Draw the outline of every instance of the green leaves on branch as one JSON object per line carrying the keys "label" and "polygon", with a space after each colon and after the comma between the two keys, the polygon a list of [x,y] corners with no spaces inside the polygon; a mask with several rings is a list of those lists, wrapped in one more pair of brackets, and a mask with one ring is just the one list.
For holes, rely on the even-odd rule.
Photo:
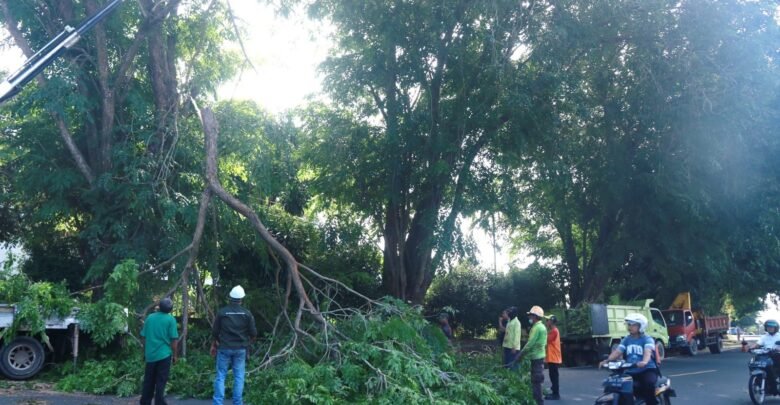
{"label": "green leaves on branch", "polygon": [[16,306],[16,313],[12,327],[0,331],[0,337],[7,338],[13,337],[22,330],[47,342],[46,321],[51,318],[63,318],[71,314],[75,309],[80,328],[89,333],[93,341],[100,346],[105,346],[119,334],[125,332],[128,326],[128,315],[126,307],[131,296],[138,291],[137,266],[133,260],[127,260],[116,266],[107,283],[105,296],[97,302],[81,302],[70,295],[63,283],[33,282],[23,273],[11,275],[0,273],[0,303],[12,304]]}
{"label": "green leaves on branch", "polygon": [[10,327],[0,331],[0,338],[7,339],[13,338],[21,329],[32,335],[40,338],[47,344],[49,340],[46,331],[46,320],[51,317],[64,317],[71,313],[75,300],[69,297],[67,290],[62,283],[32,282],[23,274],[16,274],[0,273],[0,303],[16,305],[16,312],[13,323]]}
{"label": "green leaves on branch", "polygon": [[105,300],[111,302],[125,305],[129,305],[133,296],[138,290],[138,266],[134,260],[126,260],[115,266],[107,281],[104,286],[105,290]]}
{"label": "green leaves on branch", "polygon": [[93,341],[99,346],[103,347],[109,344],[114,337],[126,330],[128,323],[128,315],[125,308],[121,305],[103,300],[101,300],[95,303],[86,305],[82,307],[78,315],[79,325],[84,331],[88,332]]}
{"label": "green leaves on branch", "polygon": [[[446,339],[437,326],[430,323],[421,316],[420,307],[411,307],[397,300],[386,298],[367,312],[356,311],[350,317],[331,321],[344,335],[328,343],[335,345],[326,355],[323,345],[301,342],[290,360],[266,369],[257,368],[261,358],[254,356],[248,361],[245,394],[246,403],[265,404],[431,404],[532,404],[527,378],[502,370],[498,359],[490,355],[463,357],[451,352]],[[72,373],[67,365],[55,371],[58,389],[70,391],[75,390],[99,394],[135,395],[139,392],[143,369],[142,351],[140,347],[131,347],[117,356],[104,357],[99,361],[87,361]],[[206,398],[212,394],[213,361],[203,348],[173,365],[167,391],[171,395]],[[195,327],[192,332],[202,333]],[[261,353],[265,350],[252,350]]]}

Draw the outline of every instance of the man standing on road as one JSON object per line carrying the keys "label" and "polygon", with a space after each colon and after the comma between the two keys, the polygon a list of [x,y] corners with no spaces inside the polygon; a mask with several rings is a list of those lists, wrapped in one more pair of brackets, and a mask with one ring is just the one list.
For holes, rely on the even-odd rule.
{"label": "man standing on road", "polygon": [[516,360],[518,363],[527,354],[531,363],[531,377],[533,396],[538,405],[544,404],[544,398],[542,392],[542,384],[544,381],[544,361],[546,356],[547,336],[547,330],[544,324],[541,320],[544,319],[544,312],[542,308],[538,306],[533,306],[527,314],[529,322],[532,326],[530,332],[528,341],[525,346],[520,352]]}
{"label": "man standing on road", "polygon": [[508,368],[512,370],[517,370],[518,364],[515,360],[517,354],[521,347],[521,333],[522,331],[520,322],[517,317],[518,311],[516,307],[512,306],[505,311],[510,321],[507,323],[506,330],[502,345],[503,349],[504,367]]}
{"label": "man standing on road", "polygon": [[172,362],[177,360],[177,343],[178,336],[176,319],[170,313],[173,307],[172,301],[168,298],[163,298],[158,305],[159,311],[149,315],[146,319],[140,334],[144,348],[145,361],[146,363],[140,405],[151,405],[153,397],[155,405],[166,405],[165,396],[165,387],[167,383]]}
{"label": "man standing on road", "polygon": [[559,389],[559,367],[562,362],[562,357],[559,331],[557,327],[557,319],[554,315],[550,315],[547,319],[547,336],[546,359],[545,359],[548,366],[548,371],[551,383],[551,394],[544,397],[547,400],[560,400]]}
{"label": "man standing on road", "polygon": [[257,336],[255,321],[251,312],[241,306],[242,300],[245,296],[244,289],[238,284],[229,293],[229,304],[218,311],[213,327],[213,342],[211,348],[211,355],[216,357],[216,366],[217,372],[214,384],[213,405],[223,405],[225,384],[228,369],[232,368],[234,376],[233,392],[232,397],[233,405],[242,405],[245,370],[248,348]]}

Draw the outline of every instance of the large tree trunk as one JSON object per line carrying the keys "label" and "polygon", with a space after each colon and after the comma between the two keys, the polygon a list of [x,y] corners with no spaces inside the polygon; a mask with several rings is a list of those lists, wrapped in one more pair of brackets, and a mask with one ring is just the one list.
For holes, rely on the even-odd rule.
{"label": "large tree trunk", "polygon": [[584,251],[578,254],[573,236],[572,227],[571,223],[567,222],[559,222],[556,226],[558,233],[561,238],[564,250],[564,260],[568,271],[569,287],[569,302],[572,307],[577,305],[583,301],[582,285],[583,281],[580,265],[580,255],[584,255]]}

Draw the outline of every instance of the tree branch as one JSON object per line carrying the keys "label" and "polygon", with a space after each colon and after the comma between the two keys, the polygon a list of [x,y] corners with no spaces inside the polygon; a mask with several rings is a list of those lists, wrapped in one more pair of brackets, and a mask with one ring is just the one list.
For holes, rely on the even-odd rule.
{"label": "tree branch", "polygon": [[218,125],[212,111],[208,108],[200,109],[195,105],[200,117],[206,140],[205,144],[206,154],[206,175],[209,186],[214,193],[229,206],[249,220],[252,225],[264,241],[270,245],[273,250],[280,254],[287,267],[292,282],[299,297],[303,302],[308,312],[327,329],[327,323],[310,299],[301,280],[297,262],[290,252],[274,238],[260,220],[256,213],[242,202],[228,193],[220,184],[217,175],[217,149]]}

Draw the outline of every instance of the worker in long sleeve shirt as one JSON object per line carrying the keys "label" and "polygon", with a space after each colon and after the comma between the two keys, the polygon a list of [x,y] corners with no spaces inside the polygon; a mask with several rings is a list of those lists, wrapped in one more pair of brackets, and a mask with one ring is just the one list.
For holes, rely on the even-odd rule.
{"label": "worker in long sleeve shirt", "polygon": [[521,348],[521,336],[522,330],[520,322],[517,317],[518,313],[518,309],[514,306],[507,309],[506,312],[509,318],[509,322],[507,324],[503,342],[503,349],[504,367],[508,368],[512,370],[516,370],[518,366],[515,360]]}
{"label": "worker in long sleeve shirt", "polygon": [[542,308],[538,306],[533,306],[527,314],[529,322],[532,324],[527,344],[519,353],[516,361],[519,363],[524,356],[528,356],[531,363],[531,377],[533,396],[538,405],[544,404],[544,400],[542,392],[542,384],[544,381],[544,360],[546,356],[547,336],[547,330],[543,322],[544,316],[544,312]]}

